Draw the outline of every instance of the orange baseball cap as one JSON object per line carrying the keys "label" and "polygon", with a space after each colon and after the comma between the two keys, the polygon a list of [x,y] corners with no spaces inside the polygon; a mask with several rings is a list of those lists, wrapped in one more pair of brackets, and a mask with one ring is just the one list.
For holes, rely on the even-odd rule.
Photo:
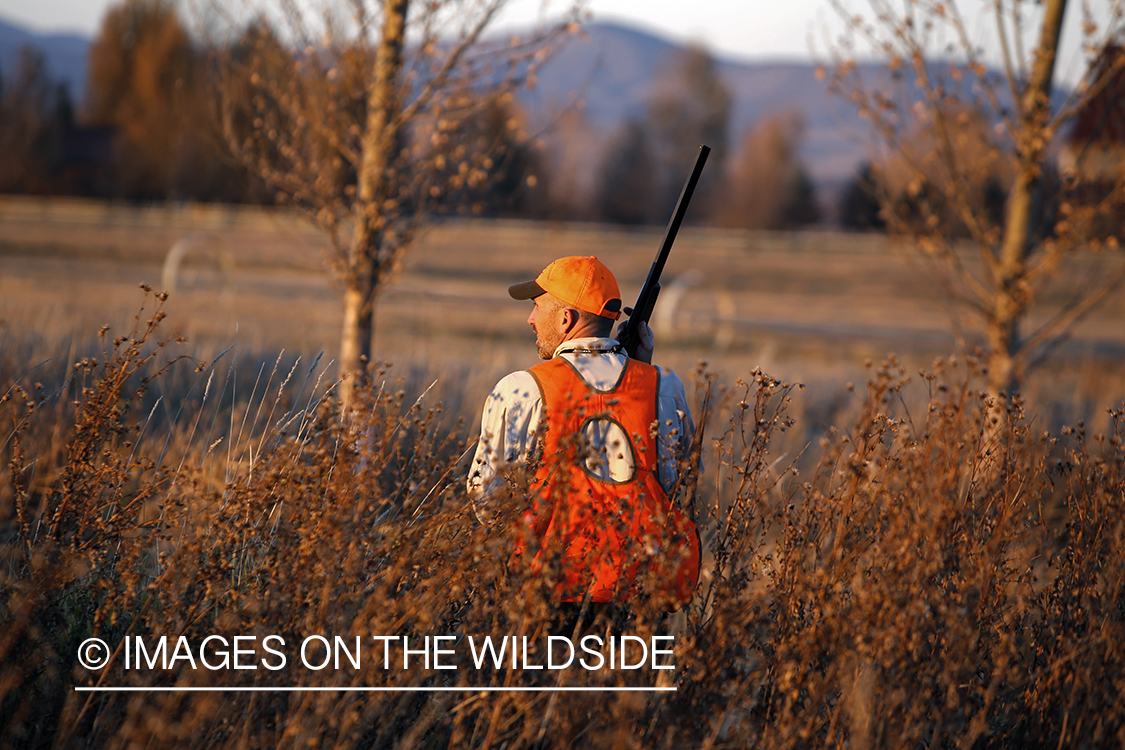
{"label": "orange baseball cap", "polygon": [[550,293],[565,303],[583,311],[616,320],[620,317],[622,304],[618,285],[611,271],[594,256],[569,256],[554,261],[543,270],[535,280],[509,286],[509,294],[514,299],[521,300],[532,299],[546,293]]}

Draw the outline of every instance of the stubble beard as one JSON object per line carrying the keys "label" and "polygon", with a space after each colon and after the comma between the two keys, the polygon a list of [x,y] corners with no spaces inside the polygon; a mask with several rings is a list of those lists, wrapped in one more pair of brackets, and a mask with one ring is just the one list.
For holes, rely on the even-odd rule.
{"label": "stubble beard", "polygon": [[536,344],[538,356],[543,360],[552,360],[555,347],[548,348],[548,345],[543,343],[537,338]]}
{"label": "stubble beard", "polygon": [[549,360],[553,358],[555,349],[562,343],[561,340],[553,340],[557,337],[551,336],[546,332],[536,328],[536,343],[538,356],[543,360]]}

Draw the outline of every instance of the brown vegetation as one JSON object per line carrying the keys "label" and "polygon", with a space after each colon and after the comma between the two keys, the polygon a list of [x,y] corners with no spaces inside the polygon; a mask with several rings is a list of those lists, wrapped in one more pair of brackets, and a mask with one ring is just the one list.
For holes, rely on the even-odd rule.
{"label": "brown vegetation", "polygon": [[[778,456],[775,444],[798,427],[788,415],[795,389],[757,371],[725,391],[714,376],[698,370],[696,413],[707,430],[704,477],[682,500],[698,519],[709,561],[694,602],[675,622],[675,672],[581,673],[472,668],[384,670],[375,660],[323,671],[283,670],[123,669],[125,637],[280,635],[291,645],[306,636],[539,635],[550,618],[549,582],[521,580],[506,568],[519,497],[485,527],[467,510],[459,462],[472,429],[419,384],[380,369],[356,416],[342,423],[320,363],[240,368],[225,358],[206,365],[177,357],[156,341],[161,306],[116,341],[103,331],[103,354],[51,372],[50,363],[3,385],[0,510],[4,562],[0,582],[0,727],[11,746],[351,746],[676,747],[1098,746],[1121,740],[1121,693],[1108,689],[1125,675],[1121,546],[1125,541],[1125,413],[1113,410],[1109,433],[1089,436],[1081,424],[1049,436],[1022,415],[1018,398],[992,444],[981,444],[987,406],[974,365],[938,364],[920,379],[929,407],[911,410],[901,369],[891,362],[872,374],[858,415],[823,437],[820,459],[796,476],[794,459]],[[673,693],[76,693],[73,686],[191,687],[195,686],[446,687],[583,685],[676,687]],[[98,636],[119,650],[104,672],[89,672],[75,661],[79,643]],[[646,636],[654,624],[643,608],[624,631]],[[979,471],[984,453],[994,456],[1000,470]]]}
{"label": "brown vegetation", "polygon": [[205,71],[200,68],[204,57],[195,49],[174,5],[163,0],[129,0],[108,10],[90,50],[85,113],[90,124],[117,128],[115,193],[136,198],[174,197],[182,188],[179,172],[196,162],[217,156],[216,149],[195,149],[187,155],[192,133],[206,127],[206,103],[200,100],[205,87]]}

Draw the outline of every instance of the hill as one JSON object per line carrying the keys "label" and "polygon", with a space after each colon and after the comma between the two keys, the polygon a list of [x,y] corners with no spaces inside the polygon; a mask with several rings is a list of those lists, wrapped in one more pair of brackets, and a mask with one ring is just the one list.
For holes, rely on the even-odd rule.
{"label": "hill", "polygon": [[27,46],[40,50],[45,56],[51,77],[68,86],[73,101],[80,101],[85,89],[86,69],[90,39],[76,34],[39,34],[0,19],[0,73],[6,78],[12,75],[17,66],[19,52],[22,47]]}
{"label": "hill", "polygon": [[[524,98],[541,117],[547,117],[580,96],[585,103],[584,114],[592,126],[609,132],[630,117],[642,115],[646,98],[658,76],[672,64],[683,46],[621,24],[597,23],[586,26],[582,35],[573,39],[543,68],[537,88]],[[814,181],[833,184],[849,177],[865,153],[861,141],[868,130],[854,113],[828,95],[824,81],[817,80],[814,63],[749,61],[716,55],[717,67],[733,98],[730,126],[731,147],[762,116],[779,111],[797,112],[804,118],[805,136],[803,155]]]}

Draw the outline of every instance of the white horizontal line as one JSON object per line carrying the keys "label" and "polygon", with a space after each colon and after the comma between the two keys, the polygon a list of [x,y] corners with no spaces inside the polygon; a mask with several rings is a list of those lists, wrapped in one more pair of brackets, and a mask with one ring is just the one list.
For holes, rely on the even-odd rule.
{"label": "white horizontal line", "polygon": [[417,686],[397,687],[304,687],[300,686],[260,687],[101,687],[77,687],[73,688],[77,692],[678,692],[677,687],[586,687],[580,686],[558,687],[540,687],[526,686],[504,687],[421,687]]}

